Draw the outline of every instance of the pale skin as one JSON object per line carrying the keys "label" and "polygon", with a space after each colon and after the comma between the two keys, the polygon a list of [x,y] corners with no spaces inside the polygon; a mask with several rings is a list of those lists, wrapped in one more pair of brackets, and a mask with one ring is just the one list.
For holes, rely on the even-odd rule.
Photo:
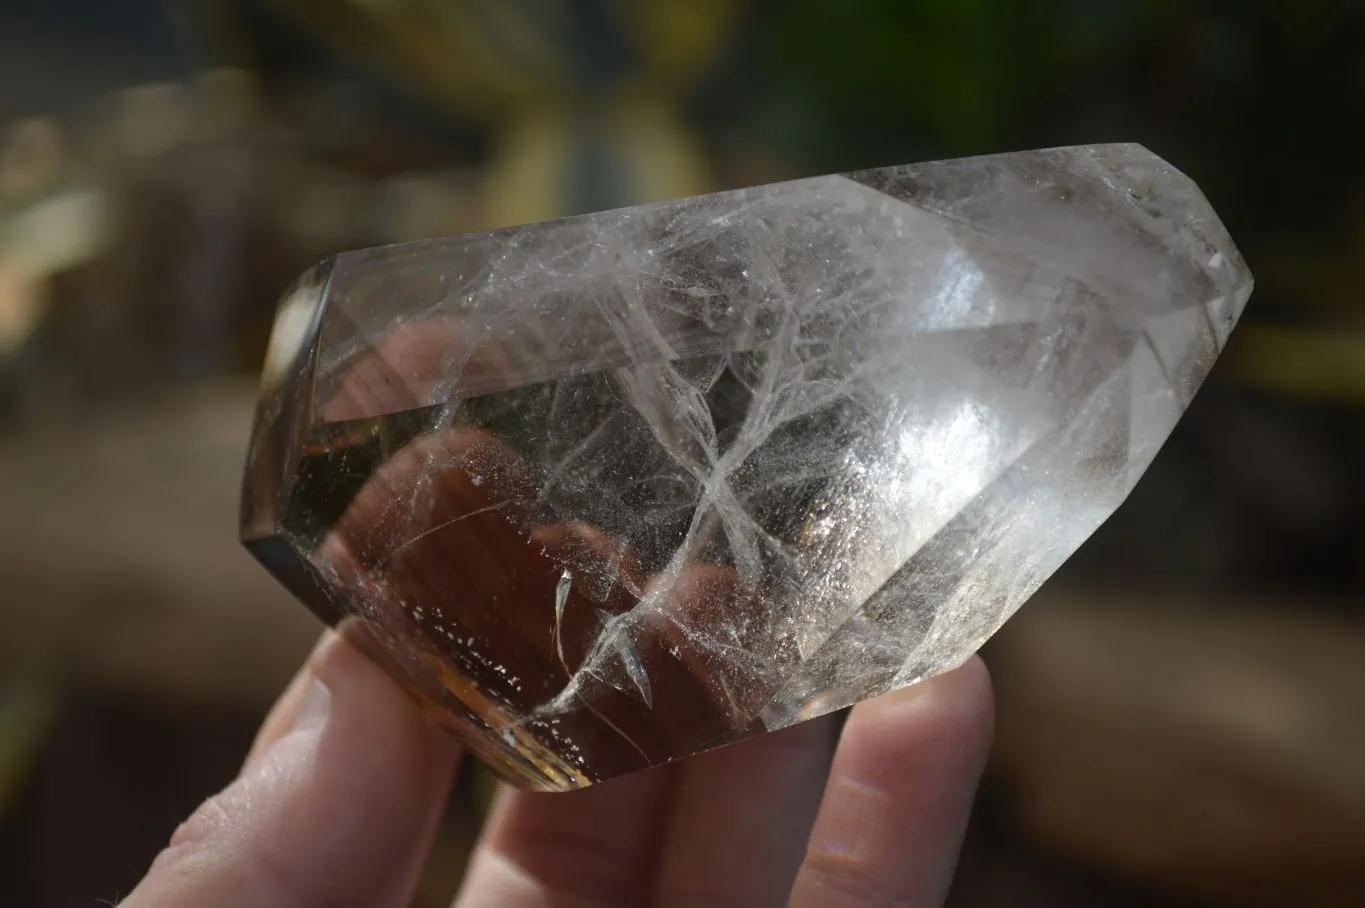
{"label": "pale skin", "polygon": [[[979,658],[956,670],[854,707],[837,742],[829,719],[818,720],[563,795],[501,788],[454,905],[458,908],[924,908],[944,904],[988,747],[993,720],[990,681]],[[398,908],[410,903],[460,757],[458,746],[392,680],[339,636],[328,633],[269,714],[238,778],[188,818],[123,905],[128,908]],[[459,427],[421,438],[385,464],[356,497],[319,557],[344,577],[363,576],[381,563],[397,588],[366,592],[377,605],[419,601],[438,611],[442,595],[497,565],[497,556],[524,570],[532,537],[547,551],[573,536],[572,526],[541,526],[524,535],[532,515],[514,510],[536,490],[522,487],[516,452],[488,433]],[[334,419],[404,408],[417,392],[403,382],[418,364],[440,354],[459,324],[443,322],[406,328],[360,362],[336,394]],[[541,573],[552,586],[508,597],[480,634],[520,633],[517,673],[568,671],[558,622],[593,613],[575,599],[547,613],[559,567]],[[725,602],[723,569],[696,564],[674,586],[678,615],[708,603]],[[676,675],[655,677],[657,696],[686,691]],[[472,620],[453,599],[443,621]],[[620,586],[649,587],[647,577],[624,578]],[[556,635],[539,632],[552,613]],[[497,350],[479,368],[497,370]],[[391,501],[406,503],[395,522]]]}
{"label": "pale skin", "polygon": [[[505,787],[500,791],[455,904],[459,908],[873,908],[941,906],[947,895],[992,731],[992,696],[985,666],[975,657],[956,671],[855,706],[832,753],[832,726],[819,719],[693,758],[567,794],[530,793]],[[395,908],[409,904],[459,759],[459,749],[387,676],[340,638],[329,632],[271,711],[237,779],[202,805],[182,826],[123,905],[127,908],[340,908]]]}

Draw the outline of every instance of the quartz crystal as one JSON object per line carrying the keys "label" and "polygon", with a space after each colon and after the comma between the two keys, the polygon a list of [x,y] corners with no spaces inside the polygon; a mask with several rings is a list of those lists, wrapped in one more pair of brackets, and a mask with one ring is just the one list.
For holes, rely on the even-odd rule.
{"label": "quartz crystal", "polygon": [[973,653],[1120,504],[1163,443],[1217,356],[1251,292],[1251,275],[1210,206],[1189,179],[1138,145],[1108,145],[1014,153],[813,178],[507,229],[340,254],[311,271],[283,298],[269,352],[244,489],[242,535],[254,555],[324,620],[348,634],[486,762],[518,785],[555,790],[572,789],[802,721],[953,668]]}

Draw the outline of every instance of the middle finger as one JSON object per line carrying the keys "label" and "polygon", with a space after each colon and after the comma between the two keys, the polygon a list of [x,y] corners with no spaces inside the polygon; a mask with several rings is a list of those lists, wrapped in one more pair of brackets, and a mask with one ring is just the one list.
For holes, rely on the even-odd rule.
{"label": "middle finger", "polygon": [[662,908],[705,905],[709,908],[767,908],[784,904],[801,862],[820,799],[833,751],[835,728],[830,718],[821,718],[697,756],[678,767],[680,776],[664,845],[655,904]]}
{"label": "middle finger", "polygon": [[666,768],[641,772],[584,790],[550,795],[502,787],[465,879],[455,908],[546,908],[571,905],[575,908],[638,908],[649,903],[647,892],[657,859],[662,827],[674,772]]}

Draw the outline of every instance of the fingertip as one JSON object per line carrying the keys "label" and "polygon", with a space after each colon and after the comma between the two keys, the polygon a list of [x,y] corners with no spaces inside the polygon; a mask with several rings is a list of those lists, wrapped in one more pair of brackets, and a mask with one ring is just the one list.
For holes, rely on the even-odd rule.
{"label": "fingertip", "polygon": [[959,759],[970,758],[972,763],[983,763],[993,735],[995,715],[993,686],[988,669],[981,657],[973,655],[962,665],[952,670],[859,704],[853,711],[849,723],[857,723],[860,734],[901,738],[913,735],[921,752],[928,746],[938,746],[954,752]]}
{"label": "fingertip", "polygon": [[300,705],[310,685],[314,684],[314,662],[338,636],[330,628],[325,630],[302,665],[271,708],[258,731],[243,763],[243,772],[251,768],[274,743],[290,731],[295,724]]}
{"label": "fingertip", "polygon": [[974,656],[961,667],[855,706],[844,729],[824,798],[790,905],[798,906],[838,904],[852,906],[893,904],[940,905],[946,896],[991,741],[994,713],[990,678],[983,662]]}
{"label": "fingertip", "polygon": [[942,789],[972,793],[987,763],[994,729],[994,698],[989,672],[981,659],[975,655],[958,668],[855,706],[843,736],[851,758],[861,765],[860,772],[879,779],[896,780],[905,785],[922,784],[922,779],[933,778]]}
{"label": "fingertip", "polygon": [[417,705],[380,669],[337,634],[326,635],[274,713],[242,775],[222,792],[207,801],[178,831],[126,905],[145,906],[253,904],[258,906],[361,905],[405,905],[416,882],[431,838],[443,811],[458,748],[450,736],[425,719]]}

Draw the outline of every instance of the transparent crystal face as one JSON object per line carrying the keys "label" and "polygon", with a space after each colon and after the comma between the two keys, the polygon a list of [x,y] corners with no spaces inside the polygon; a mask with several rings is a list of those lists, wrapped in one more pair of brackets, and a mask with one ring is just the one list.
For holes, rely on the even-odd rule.
{"label": "transparent crystal face", "polygon": [[1209,205],[1188,179],[1139,146],[1121,145],[1046,150],[829,176],[480,234],[345,253],[305,276],[280,307],[244,489],[243,535],[252,552],[324,619],[348,632],[499,772],[527,787],[569,789],[786,726],[955,667],[977,649],[1125,498],[1175,424],[1221,349],[1251,290],[1251,276]]}

